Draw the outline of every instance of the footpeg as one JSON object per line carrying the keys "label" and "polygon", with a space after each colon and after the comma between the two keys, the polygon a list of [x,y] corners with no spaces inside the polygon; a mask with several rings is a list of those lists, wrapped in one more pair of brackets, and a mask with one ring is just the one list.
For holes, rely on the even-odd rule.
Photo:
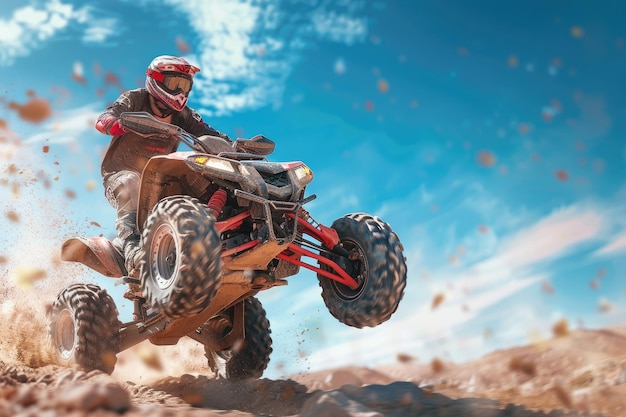
{"label": "footpeg", "polygon": [[128,284],[139,285],[141,284],[141,280],[137,279],[127,276],[117,279],[114,285],[117,286],[124,284]]}

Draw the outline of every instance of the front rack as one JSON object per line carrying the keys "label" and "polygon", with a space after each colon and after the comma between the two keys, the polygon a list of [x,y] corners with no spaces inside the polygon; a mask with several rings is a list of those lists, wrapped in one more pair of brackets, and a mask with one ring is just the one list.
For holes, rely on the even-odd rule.
{"label": "front rack", "polygon": [[[240,190],[234,190],[235,196],[260,204],[262,208],[267,227],[270,240],[275,241],[281,244],[293,242],[296,237],[298,228],[297,228],[295,219],[302,206],[300,202],[289,202],[269,200],[265,198]],[[281,237],[277,236],[274,223],[274,217],[281,217],[284,221],[291,220],[293,223],[285,231],[285,236]],[[286,216],[287,212],[293,214],[293,216]],[[272,213],[280,215],[278,216],[272,216]]]}

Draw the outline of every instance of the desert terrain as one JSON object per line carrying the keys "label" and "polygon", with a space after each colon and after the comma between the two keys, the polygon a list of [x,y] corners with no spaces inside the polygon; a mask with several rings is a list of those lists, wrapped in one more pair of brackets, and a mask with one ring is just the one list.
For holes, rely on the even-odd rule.
{"label": "desert terrain", "polygon": [[[151,345],[141,345],[119,354],[117,368],[110,376],[97,371],[88,372],[47,364],[42,343],[35,338],[23,337],[23,331],[13,331],[14,338],[4,331],[0,362],[0,416],[203,416],[340,416],[344,417],[415,416],[626,416],[626,327],[602,329],[562,330],[551,338],[534,344],[494,352],[468,363],[448,363],[437,359],[424,364],[408,355],[389,358],[389,364],[372,368],[351,366],[293,375],[283,379],[253,379],[241,381],[217,380],[208,371],[183,360],[191,355],[203,355],[194,345],[177,346],[178,354],[173,355]],[[178,368],[163,371],[164,356],[180,363]]]}

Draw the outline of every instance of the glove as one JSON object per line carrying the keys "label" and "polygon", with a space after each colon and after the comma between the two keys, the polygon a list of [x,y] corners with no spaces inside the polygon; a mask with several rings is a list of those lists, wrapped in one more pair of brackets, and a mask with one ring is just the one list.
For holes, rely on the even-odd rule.
{"label": "glove", "polygon": [[108,133],[114,136],[118,136],[123,134],[127,132],[127,129],[123,126],[121,124],[119,119],[118,119],[114,121],[114,123],[108,128]]}

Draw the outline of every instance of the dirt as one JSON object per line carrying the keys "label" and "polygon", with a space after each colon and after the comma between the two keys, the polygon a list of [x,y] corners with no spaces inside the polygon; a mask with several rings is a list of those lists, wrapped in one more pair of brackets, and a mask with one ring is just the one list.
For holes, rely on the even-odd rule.
{"label": "dirt", "polygon": [[[348,367],[298,374],[285,379],[274,380],[265,378],[240,381],[219,380],[184,361],[166,370],[171,376],[163,376],[162,347],[144,345],[121,353],[117,368],[111,376],[96,371],[88,372],[52,365],[41,365],[48,358],[35,352],[14,355],[5,345],[20,344],[22,349],[46,349],[33,341],[3,339],[4,349],[0,364],[0,416],[80,415],[173,416],[424,416],[437,415],[515,416],[546,415],[599,415],[626,416],[626,327],[606,329],[580,330],[533,345],[493,352],[475,361],[458,364],[439,361],[418,363],[403,355],[387,365],[374,368]],[[169,358],[174,361],[199,352],[189,345],[178,348],[180,356]],[[137,380],[138,363],[142,366],[142,381]]]}

